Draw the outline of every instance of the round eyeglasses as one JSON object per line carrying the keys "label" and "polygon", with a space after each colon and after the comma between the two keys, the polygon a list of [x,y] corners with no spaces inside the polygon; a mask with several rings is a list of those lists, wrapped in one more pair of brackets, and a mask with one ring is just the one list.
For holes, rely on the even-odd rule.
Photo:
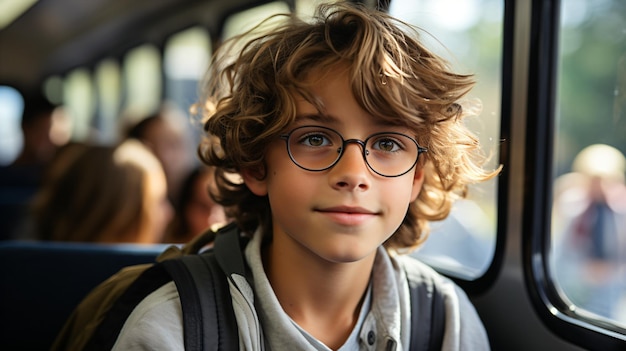
{"label": "round eyeglasses", "polygon": [[353,139],[345,140],[340,133],[330,128],[319,126],[302,126],[294,129],[288,133],[280,135],[280,138],[285,140],[289,156],[296,165],[305,170],[316,172],[329,169],[338,163],[349,143],[355,143],[361,146],[364,161],[373,172],[384,177],[397,177],[406,174],[416,165],[420,154],[428,150],[418,145],[415,139],[405,134],[394,132],[381,132],[370,135],[365,140]]}

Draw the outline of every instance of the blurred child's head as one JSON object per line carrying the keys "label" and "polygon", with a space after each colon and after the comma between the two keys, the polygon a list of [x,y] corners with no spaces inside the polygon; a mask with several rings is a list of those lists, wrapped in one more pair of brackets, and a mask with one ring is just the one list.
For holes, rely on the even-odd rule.
{"label": "blurred child's head", "polygon": [[36,217],[41,239],[64,241],[156,243],[161,241],[166,226],[171,217],[172,212],[166,196],[167,187],[164,174],[159,162],[147,148],[137,141],[128,140],[116,147],[78,145],[67,148],[59,154],[35,202]]}
{"label": "blurred child's head", "polygon": [[139,140],[150,149],[161,163],[166,176],[168,187],[168,193],[171,200],[177,200],[181,184],[187,173],[191,170],[192,166],[191,149],[189,139],[184,127],[185,119],[177,110],[167,107],[163,107],[158,113],[145,117],[130,127],[126,132],[126,138]]}
{"label": "blurred child's head", "polygon": [[199,166],[191,171],[184,180],[182,184],[179,198],[175,205],[175,217],[168,229],[168,234],[165,239],[166,242],[184,243],[189,241],[209,228],[214,228],[225,224],[227,221],[223,207],[213,201],[210,194],[215,192],[214,171],[212,167]]}
{"label": "blurred child's head", "polygon": [[21,126],[23,134],[23,149],[19,159],[15,162],[27,164],[30,163],[39,163],[46,164],[52,159],[57,149],[69,141],[71,129],[70,120],[63,107],[52,103],[42,94],[30,94],[25,97]]}

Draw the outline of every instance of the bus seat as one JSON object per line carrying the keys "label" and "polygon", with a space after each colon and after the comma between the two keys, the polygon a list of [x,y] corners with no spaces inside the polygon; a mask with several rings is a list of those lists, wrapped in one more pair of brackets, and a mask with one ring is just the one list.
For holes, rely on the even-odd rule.
{"label": "bus seat", "polygon": [[154,262],[156,258],[168,245],[143,245],[131,244],[109,245],[86,243],[33,242],[27,241],[0,241],[0,343],[5,350],[42,350],[49,349],[56,336],[75,307],[90,290],[123,267],[130,265]]}

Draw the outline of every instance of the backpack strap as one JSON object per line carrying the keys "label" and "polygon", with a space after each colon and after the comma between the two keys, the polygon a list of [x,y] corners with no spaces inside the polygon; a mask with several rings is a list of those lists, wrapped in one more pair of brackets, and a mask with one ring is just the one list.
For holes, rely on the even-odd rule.
{"label": "backpack strap", "polygon": [[[180,298],[183,317],[184,347],[189,350],[231,350],[239,348],[238,330],[232,304],[228,282],[216,256],[221,256],[221,261],[225,263],[226,272],[245,271],[238,230],[235,225],[229,225],[219,231],[217,237],[230,237],[225,242],[220,239],[220,243],[215,242],[215,247],[220,247],[218,255],[211,249],[201,254],[189,254],[165,260],[155,264],[143,272],[114,303],[85,346],[84,350],[103,351],[112,349],[124,324],[134,309],[145,297],[172,280],[175,282]],[[197,247],[205,246],[204,239]]]}
{"label": "backpack strap", "polygon": [[220,230],[215,238],[215,255],[219,265],[227,277],[229,277],[234,274],[248,277],[245,261],[243,257],[243,250],[249,239],[247,238],[241,237],[239,230],[235,224],[231,223]]}
{"label": "backpack strap", "polygon": [[237,323],[233,308],[227,276],[235,272],[245,272],[245,265],[239,240],[239,231],[233,223],[219,230],[215,238],[214,249],[198,255],[186,255],[176,260],[163,261],[175,282],[181,299],[185,349],[190,350],[233,350],[239,348],[239,341]]}
{"label": "backpack strap", "polygon": [[239,343],[236,320],[233,309],[228,283],[224,274],[218,264],[213,250],[199,255],[188,255],[175,260],[164,261],[166,268],[173,278],[180,296],[183,320],[184,344],[186,350],[229,350],[238,349]]}
{"label": "backpack strap", "polygon": [[411,330],[410,351],[431,351],[440,350],[442,345],[445,326],[445,312],[444,299],[442,293],[437,287],[432,277],[426,276],[416,270],[410,269],[406,270],[409,285],[411,310]]}

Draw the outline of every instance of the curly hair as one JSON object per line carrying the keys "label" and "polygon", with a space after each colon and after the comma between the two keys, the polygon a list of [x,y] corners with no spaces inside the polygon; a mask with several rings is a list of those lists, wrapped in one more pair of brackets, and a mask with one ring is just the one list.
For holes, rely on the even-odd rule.
{"label": "curly hair", "polygon": [[472,113],[471,109],[464,109],[459,101],[475,84],[473,76],[453,73],[446,61],[432,53],[420,43],[417,29],[382,12],[349,3],[320,5],[312,19],[305,21],[289,14],[277,15],[285,19],[270,31],[254,37],[241,46],[238,56],[230,57],[226,51],[252,35],[247,33],[220,47],[216,52],[204,86],[203,98],[196,106],[204,123],[206,135],[197,152],[205,163],[216,166],[217,194],[213,194],[216,201],[225,206],[243,231],[251,234],[260,224],[266,234],[271,227],[271,215],[268,197],[255,196],[243,183],[233,180],[231,173],[238,173],[245,169],[263,169],[266,146],[296,119],[295,97],[301,96],[315,106],[322,107],[309,90],[311,72],[341,65],[347,66],[352,92],[362,108],[372,115],[390,124],[405,126],[412,130],[419,144],[427,147],[429,151],[419,158],[426,172],[423,188],[415,202],[411,203],[403,223],[385,243],[386,248],[405,249],[419,246],[428,236],[428,221],[445,219],[455,199],[467,196],[467,185],[494,177],[498,171],[485,171],[482,167],[486,160],[480,151],[478,139],[463,125],[463,118]]}

